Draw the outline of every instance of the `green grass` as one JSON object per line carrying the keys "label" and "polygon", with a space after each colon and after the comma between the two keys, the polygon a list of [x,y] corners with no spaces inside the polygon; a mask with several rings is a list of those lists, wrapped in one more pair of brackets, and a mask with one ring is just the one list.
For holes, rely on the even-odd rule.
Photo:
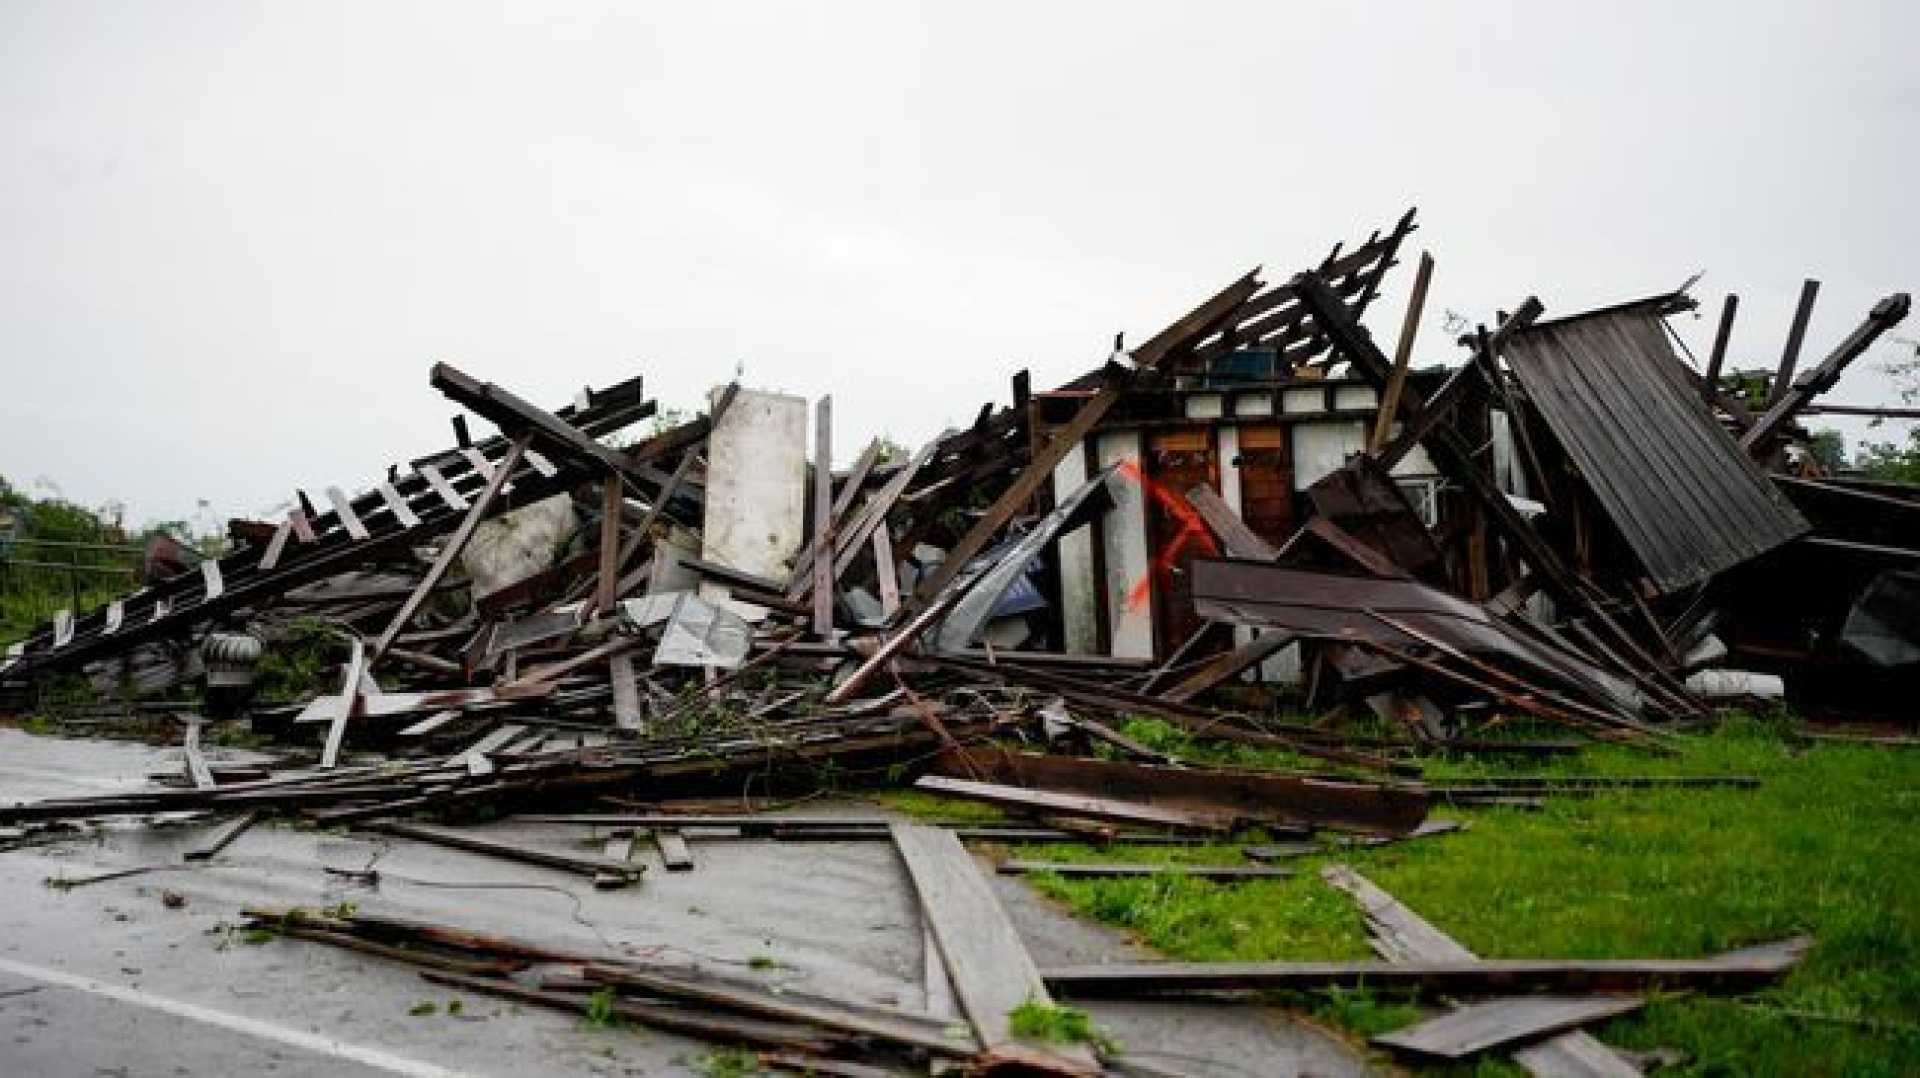
{"label": "green grass", "polygon": [[[1751,774],[1764,780],[1758,790],[1621,791],[1588,798],[1548,798],[1544,812],[1471,811],[1469,831],[1381,848],[1296,859],[1296,879],[1225,884],[1173,877],[1070,881],[1041,875],[1035,885],[1084,914],[1128,928],[1169,956],[1194,960],[1359,958],[1369,956],[1363,925],[1350,899],[1317,879],[1319,866],[1343,859],[1477,953],[1492,957],[1695,957],[1806,932],[1817,941],[1808,959],[1781,986],[1742,998],[1687,997],[1657,1000],[1639,1016],[1616,1020],[1598,1031],[1607,1042],[1630,1049],[1678,1048],[1690,1057],[1679,1074],[1887,1075],[1920,1072],[1920,792],[1920,754],[1829,744],[1803,752],[1766,723],[1739,720],[1708,736],[1689,738],[1677,756],[1661,758],[1607,745],[1548,762],[1433,761],[1433,777],[1464,778],[1520,773]],[[1420,1016],[1411,1002],[1364,993],[1316,994],[1293,1001],[1360,1036],[1387,1031]],[[1023,848],[1021,857],[1233,863],[1235,847],[1093,849],[1084,845]],[[1478,1066],[1481,1073],[1517,1073],[1495,1060]]]}
{"label": "green grass", "polygon": [[1077,1008],[1028,999],[1008,1013],[1009,1029],[1017,1038],[1041,1044],[1088,1044],[1107,1054],[1118,1052],[1118,1047],[1095,1026],[1087,1013]]}
{"label": "green grass", "polygon": [[986,824],[1002,822],[1006,819],[1005,813],[995,806],[926,792],[910,788],[877,791],[869,796],[876,803],[916,819],[946,821],[960,821]]}

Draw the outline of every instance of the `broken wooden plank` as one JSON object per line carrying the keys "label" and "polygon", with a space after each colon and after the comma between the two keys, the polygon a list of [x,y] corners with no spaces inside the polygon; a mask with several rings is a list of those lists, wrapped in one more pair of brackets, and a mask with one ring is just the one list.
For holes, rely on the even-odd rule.
{"label": "broken wooden plank", "polygon": [[[925,825],[893,824],[890,831],[917,893],[924,921],[935,937],[962,1009],[986,1051],[1017,1043],[1009,1016],[1023,1004],[1052,1002],[1047,986],[992,889],[960,842],[949,831]],[[1095,1069],[1090,1051],[1081,1046],[1056,1053],[1092,1074]]]}
{"label": "broken wooden plank", "polygon": [[890,530],[884,524],[873,531],[872,544],[883,619],[890,621],[902,605],[897,570],[892,549]]}
{"label": "broken wooden plank", "polygon": [[458,765],[471,758],[486,755],[498,749],[524,732],[526,726],[518,724],[505,724],[487,734],[467,748],[449,758],[446,762],[449,766]]}
{"label": "broken wooden plank", "polygon": [[1473,961],[1477,956],[1351,868],[1344,865],[1329,865],[1320,874],[1330,884],[1354,897],[1373,931],[1376,951],[1389,960],[1416,961]]}
{"label": "broken wooden plank", "polygon": [[[935,774],[1000,783],[1012,786],[1198,812],[1215,819],[1236,818],[1329,826],[1382,834],[1405,834],[1425,821],[1429,798],[1425,786],[1317,778],[1269,771],[1156,766],[1109,760],[1016,752],[996,747],[970,749],[971,764],[943,754],[931,766]],[[1216,731],[1225,734],[1233,728],[1217,723]]]}
{"label": "broken wooden plank", "polygon": [[618,472],[609,472],[602,481],[601,521],[595,608],[602,611],[611,610],[617,597],[619,564],[621,516],[624,508],[622,485]]}
{"label": "broken wooden plank", "polygon": [[446,507],[457,512],[465,512],[470,506],[468,500],[456,490],[437,467],[431,464],[422,464],[417,469]]}
{"label": "broken wooden plank", "polygon": [[326,488],[327,496],[334,509],[339,522],[353,540],[364,541],[370,537],[370,533],[353,508],[351,502],[339,486],[330,486]]}
{"label": "broken wooden plank", "polygon": [[260,810],[249,810],[231,821],[201,845],[185,852],[182,857],[187,861],[200,861],[209,860],[221,853],[260,819]]}
{"label": "broken wooden plank", "polygon": [[[767,1021],[677,1006],[642,1003],[616,998],[607,1007],[611,1015],[648,1027],[726,1043],[747,1043],[822,1052],[834,1051],[839,1042],[818,1032],[812,1027],[795,1023]],[[425,969],[420,975],[430,982],[504,997],[528,1003],[585,1014],[594,1003],[589,995],[529,988],[509,980]]]}
{"label": "broken wooden plank", "polygon": [[391,482],[382,481],[377,488],[383,500],[401,527],[411,530],[420,524],[420,519],[413,511],[407,501]]}
{"label": "broken wooden plank", "polygon": [[1423,251],[1417,269],[1415,279],[1403,317],[1391,374],[1382,395],[1374,426],[1368,442],[1368,453],[1378,455],[1386,444],[1392,429],[1409,370],[1413,349],[1434,267],[1434,260],[1429,252]]}
{"label": "broken wooden plank", "polygon": [[1707,366],[1702,378],[1703,399],[1710,409],[1717,402],[1721,375],[1738,307],[1738,295],[1729,293],[1724,299]]}
{"label": "broken wooden plank", "polygon": [[656,997],[754,1015],[760,1018],[801,1023],[840,1034],[849,1034],[948,1057],[971,1056],[980,1047],[972,1038],[952,1031],[935,1019],[868,1006],[848,1004],[825,996],[791,991],[775,991],[687,971],[646,969],[630,965],[590,964],[583,971],[588,980]]}
{"label": "broken wooden plank", "polygon": [[1514,1043],[1545,1037],[1631,1012],[1644,1006],[1644,999],[1634,996],[1596,996],[1574,997],[1545,996],[1504,998],[1470,1004],[1413,1026],[1370,1038],[1376,1044],[1427,1057],[1456,1061]]}
{"label": "broken wooden plank", "polygon": [[[1473,953],[1353,869],[1344,865],[1330,865],[1322,870],[1322,879],[1351,895],[1364,911],[1378,952],[1389,961],[1474,959]],[[1529,1047],[1515,1056],[1515,1061],[1539,1077],[1588,1075],[1592,1078],[1632,1078],[1640,1071],[1592,1036],[1576,1030]]]}
{"label": "broken wooden plank", "polygon": [[262,573],[271,570],[278,564],[293,530],[292,520],[288,519],[283,521],[278,525],[255,569]]}
{"label": "broken wooden plank", "polygon": [[833,565],[834,557],[834,523],[832,519],[831,416],[831,396],[823,396],[817,404],[815,419],[815,457],[814,466],[813,605],[811,628],[814,635],[826,640],[832,637],[835,594]]}
{"label": "broken wooden plank", "polygon": [[1768,399],[1769,411],[1785,397],[1792,382],[1799,355],[1821,285],[1820,281],[1809,278],[1804,281],[1776,374],[1770,385]]}
{"label": "broken wooden plank", "polygon": [[1774,983],[1798,961],[1799,954],[1732,954],[1702,959],[1493,959],[1405,962],[1356,960],[1325,962],[1152,962],[1052,967],[1041,971],[1049,986],[1078,998],[1131,998],[1186,991],[1297,990],[1370,987],[1378,989],[1417,991],[1429,995],[1483,995],[1525,990],[1617,992],[1682,989],[1747,991]]}
{"label": "broken wooden plank", "polygon": [[915,787],[929,792],[964,798],[1026,811],[1061,814],[1122,822],[1220,832],[1230,831],[1235,819],[1230,815],[1171,808],[1147,804],[1025,788],[928,774],[917,780]]}
{"label": "broken wooden plank", "polygon": [[1265,631],[1246,643],[1217,656],[1160,695],[1170,700],[1185,703],[1225,681],[1262,662],[1297,639],[1293,634],[1280,631]]}
{"label": "broken wooden plank", "polygon": [[1242,518],[1209,486],[1200,483],[1187,491],[1186,498],[1230,556],[1267,561],[1275,560],[1279,555],[1279,551],[1245,524]]}
{"label": "broken wooden plank", "polygon": [[367,829],[410,839],[500,858],[584,875],[590,878],[596,887],[618,887],[637,882],[644,869],[643,865],[580,854],[558,852],[487,837],[471,831],[388,820],[365,823]]}
{"label": "broken wooden plank", "polygon": [[1293,871],[1262,866],[1124,862],[1084,863],[1010,859],[999,863],[995,868],[1000,874],[1021,875],[1037,873],[1050,873],[1067,878],[1102,878],[1176,876],[1220,882],[1265,879],[1284,879],[1294,875]]}
{"label": "broken wooden plank", "polygon": [[225,592],[225,585],[218,558],[209,557],[202,560],[200,564],[203,584],[202,601],[210,601],[218,598]]}
{"label": "broken wooden plank", "polygon": [[189,778],[196,789],[213,789],[216,785],[216,781],[206,761],[200,745],[203,720],[195,716],[185,719],[186,727],[183,743],[183,756]]}
{"label": "broken wooden plank", "polygon": [[678,830],[664,829],[655,830],[653,837],[664,867],[669,871],[692,871],[695,867],[695,861],[687,841]]}
{"label": "broken wooden plank", "polygon": [[828,706],[843,704],[875,673],[891,664],[897,654],[916,641],[920,635],[943,616],[951,605],[957,601],[962,593],[961,589],[953,589],[941,596],[873,650],[871,655],[843,681],[824,696],[821,702]]}
{"label": "broken wooden plank", "polygon": [[612,656],[609,660],[609,676],[614,706],[615,724],[620,730],[643,731],[645,726],[641,714],[636,673],[631,654],[623,651]]}
{"label": "broken wooden plank", "polygon": [[361,678],[368,662],[366,651],[358,636],[351,639],[351,654],[343,680],[343,688],[327,734],[320,765],[324,769],[333,769],[337,764],[347,724],[360,711],[362,695],[360,691]]}
{"label": "broken wooden plank", "polygon": [[447,538],[434,562],[412,593],[403,603],[372,647],[368,663],[375,663],[411,621],[428,595],[432,593],[464,548],[515,470],[528,445],[529,436],[523,434],[513,442],[499,468],[489,479],[452,535]]}

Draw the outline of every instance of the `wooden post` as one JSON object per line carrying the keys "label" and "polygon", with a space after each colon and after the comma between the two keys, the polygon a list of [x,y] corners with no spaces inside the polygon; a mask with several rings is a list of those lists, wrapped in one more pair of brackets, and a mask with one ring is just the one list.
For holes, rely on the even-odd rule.
{"label": "wooden post", "polygon": [[1393,370],[1383,394],[1368,448],[1369,453],[1377,454],[1387,442],[1405,383],[1420,320],[1422,316],[1435,261],[1429,252],[1423,251],[1397,343]]}
{"label": "wooden post", "polygon": [[602,483],[602,514],[595,609],[604,614],[610,612],[617,597],[621,527],[621,517],[624,507],[622,483],[619,473],[610,469]]}
{"label": "wooden post", "polygon": [[1728,293],[1723,303],[1718,326],[1704,377],[1703,396],[1710,408],[1715,404],[1718,394],[1718,387],[1734,321],[1738,306],[1738,295]]}
{"label": "wooden post", "polygon": [[814,532],[813,605],[812,626],[814,634],[824,639],[832,635],[835,592],[834,583],[834,544],[832,530],[831,396],[825,396],[817,403],[815,420],[816,436],[814,471]]}
{"label": "wooden post", "polygon": [[890,620],[901,606],[896,565],[892,549],[890,532],[883,522],[874,532],[872,542],[876,566],[876,571],[883,616]]}
{"label": "wooden post", "polygon": [[1787,393],[1793,378],[1798,358],[1813,308],[1821,283],[1813,278],[1804,281],[1796,312],[1769,395],[1768,405],[1776,403]]}

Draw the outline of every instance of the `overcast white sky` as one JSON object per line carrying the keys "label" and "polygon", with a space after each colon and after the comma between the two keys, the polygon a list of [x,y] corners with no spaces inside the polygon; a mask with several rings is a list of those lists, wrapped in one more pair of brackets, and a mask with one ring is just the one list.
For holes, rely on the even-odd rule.
{"label": "overcast white sky", "polygon": [[[1418,204],[1423,224],[1370,321],[1390,340],[1421,247],[1439,260],[1421,359],[1454,361],[1438,322],[1448,307],[1481,319],[1536,292],[1554,315],[1667,288],[1704,269],[1702,318],[1684,330],[1703,347],[1724,292],[1743,297],[1734,356],[1751,366],[1775,363],[1802,277],[1825,282],[1803,361],[1815,361],[1885,292],[1916,289],[1920,5],[1911,3],[1279,4],[820,4],[112,3],[7,0],[0,15],[0,473],[23,487],[44,479],[83,504],[124,499],[136,520],[269,511],[296,487],[360,486],[390,463],[445,445],[452,406],[426,385],[427,366],[442,358],[547,405],[640,371],[663,404],[689,405],[742,364],[749,384],[833,397],[840,456],[881,430],[913,443],[999,399],[1019,365],[1050,386],[1100,361],[1115,329],[1139,338],[1256,262],[1282,277]],[[1889,401],[1888,381],[1863,362],[1829,400]]]}

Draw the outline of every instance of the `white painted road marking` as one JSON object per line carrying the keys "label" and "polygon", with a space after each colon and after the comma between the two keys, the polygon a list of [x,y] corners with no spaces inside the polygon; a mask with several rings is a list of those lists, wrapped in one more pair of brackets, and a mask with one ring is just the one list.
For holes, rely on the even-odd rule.
{"label": "white painted road marking", "polygon": [[326,1055],[355,1062],[411,1078],[460,1078],[462,1073],[393,1054],[380,1049],[358,1045],[240,1015],[219,1011],[199,1004],[152,995],[144,991],[54,969],[43,968],[0,957],[0,971],[158,1011]]}

